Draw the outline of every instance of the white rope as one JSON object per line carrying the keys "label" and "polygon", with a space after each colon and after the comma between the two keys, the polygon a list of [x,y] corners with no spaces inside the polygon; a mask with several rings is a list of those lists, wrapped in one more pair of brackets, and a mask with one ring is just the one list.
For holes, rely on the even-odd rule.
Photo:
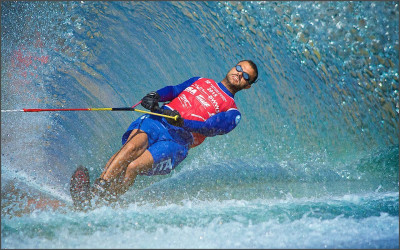
{"label": "white rope", "polygon": [[24,112],[24,110],[1,110],[1,112]]}

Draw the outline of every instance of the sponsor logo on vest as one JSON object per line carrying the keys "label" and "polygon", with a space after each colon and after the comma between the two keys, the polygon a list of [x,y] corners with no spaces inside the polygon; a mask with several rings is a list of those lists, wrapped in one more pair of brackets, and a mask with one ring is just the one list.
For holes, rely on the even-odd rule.
{"label": "sponsor logo on vest", "polygon": [[223,92],[219,86],[218,85],[218,89],[215,85],[211,85],[211,88],[216,92],[214,93],[218,93],[218,94],[223,100],[225,102],[228,100],[226,99],[224,94],[220,92]]}
{"label": "sponsor logo on vest", "polygon": [[216,91],[211,87],[206,89],[211,93],[212,96],[216,97],[217,95],[218,94],[214,92]]}
{"label": "sponsor logo on vest", "polygon": [[214,98],[212,95],[209,95],[208,97],[213,105],[216,111],[216,113],[219,113],[219,107],[218,103]]}
{"label": "sponsor logo on vest", "polygon": [[187,99],[186,95],[183,94],[178,97],[178,98],[180,101],[183,107],[184,106],[186,109],[189,105],[190,108],[192,106],[188,99]]}
{"label": "sponsor logo on vest", "polygon": [[216,114],[217,113],[211,113],[207,111],[209,117],[210,117]]}
{"label": "sponsor logo on vest", "polygon": [[195,93],[198,91],[194,88],[189,86],[190,87],[188,87],[184,90],[190,93],[190,94],[195,95]]}
{"label": "sponsor logo on vest", "polygon": [[208,91],[207,93],[202,87],[197,84],[193,84],[193,88],[194,87],[203,93],[208,95]]}
{"label": "sponsor logo on vest", "polygon": [[196,95],[196,99],[206,108],[210,106],[211,106],[207,101],[202,95],[198,95],[197,97]]}
{"label": "sponsor logo on vest", "polygon": [[204,121],[206,121],[206,119],[201,116],[195,114],[191,114],[191,116],[199,118],[203,120]]}

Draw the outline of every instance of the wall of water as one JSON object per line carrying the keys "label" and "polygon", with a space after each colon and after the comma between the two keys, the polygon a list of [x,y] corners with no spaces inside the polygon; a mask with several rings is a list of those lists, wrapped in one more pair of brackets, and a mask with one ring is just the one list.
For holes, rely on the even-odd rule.
{"label": "wall of water", "polygon": [[[398,147],[398,3],[392,2],[143,2],[3,2],[2,7],[2,96],[1,109],[43,108],[118,107],[134,105],[147,93],[167,85],[175,85],[193,76],[211,77],[219,82],[236,62],[242,59],[253,59],[259,67],[259,80],[251,89],[236,94],[236,100],[243,117],[239,127],[224,137],[209,138],[202,146],[192,150],[188,158],[177,170],[202,168],[209,165],[225,163],[234,166],[242,164],[280,164],[284,169],[293,164],[297,173],[308,166],[316,172],[332,171],[342,177],[359,178],[361,174],[352,167],[367,159],[393,158],[393,148]],[[51,113],[2,113],[2,179],[14,179],[38,187],[67,201],[69,177],[77,165],[82,164],[89,167],[93,178],[101,172],[105,163],[120,146],[120,137],[127,127],[139,114],[127,112],[57,112]],[[138,179],[138,187],[146,187],[154,181]],[[156,177],[155,182],[165,177]]]}

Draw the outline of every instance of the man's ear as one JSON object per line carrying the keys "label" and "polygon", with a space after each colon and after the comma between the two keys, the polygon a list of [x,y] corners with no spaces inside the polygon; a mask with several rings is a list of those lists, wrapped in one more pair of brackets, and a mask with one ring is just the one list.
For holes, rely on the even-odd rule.
{"label": "man's ear", "polygon": [[251,86],[253,85],[249,84],[245,87],[244,88],[244,89],[248,89],[252,87]]}

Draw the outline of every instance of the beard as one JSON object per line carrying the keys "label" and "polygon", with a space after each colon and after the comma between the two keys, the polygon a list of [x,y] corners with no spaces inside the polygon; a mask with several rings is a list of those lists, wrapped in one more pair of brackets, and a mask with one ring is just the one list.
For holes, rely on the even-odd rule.
{"label": "beard", "polygon": [[[240,76],[239,76],[236,74],[230,74],[228,73],[225,77],[225,79],[227,83],[230,87],[230,88],[236,92],[242,89],[238,86],[240,81]],[[235,76],[239,77],[238,78],[236,81]]]}

